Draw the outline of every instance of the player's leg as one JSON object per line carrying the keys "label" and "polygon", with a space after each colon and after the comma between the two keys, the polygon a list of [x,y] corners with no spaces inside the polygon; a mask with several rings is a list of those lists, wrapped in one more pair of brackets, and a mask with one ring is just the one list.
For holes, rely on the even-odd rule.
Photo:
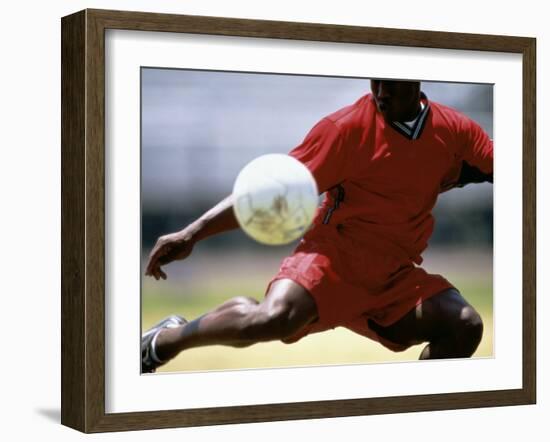
{"label": "player's leg", "polygon": [[[420,359],[433,359],[471,357],[477,349],[482,338],[483,332],[483,323],[480,315],[461,295],[457,290],[450,290],[429,300],[419,306],[420,313],[427,319],[420,321],[420,326],[424,328],[423,334],[427,335],[429,344],[421,352]],[[443,334],[439,335],[440,330]]]}
{"label": "player's leg", "polygon": [[179,327],[163,329],[156,339],[155,352],[160,360],[167,361],[183,350],[195,347],[211,345],[226,345],[236,347],[245,347],[260,342],[283,339],[294,334],[317,318],[317,310],[315,302],[309,293],[300,285],[289,279],[281,279],[273,282],[265,298],[261,303],[251,298],[241,297],[234,298],[216,308],[212,311],[190,322]]}
{"label": "player's leg", "polygon": [[369,326],[385,339],[403,345],[414,345],[423,342],[429,342],[421,353],[420,359],[463,358],[472,356],[476,350],[481,340],[483,332],[483,324],[480,315],[461,295],[456,289],[448,289],[437,295],[430,297],[394,324],[388,327],[382,327],[371,321]]}

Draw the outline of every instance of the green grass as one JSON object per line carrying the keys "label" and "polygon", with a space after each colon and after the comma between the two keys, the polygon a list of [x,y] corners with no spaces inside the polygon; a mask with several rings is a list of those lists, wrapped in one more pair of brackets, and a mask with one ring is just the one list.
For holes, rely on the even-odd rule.
{"label": "green grass", "polygon": [[[158,371],[195,371],[300,366],[358,364],[416,360],[423,346],[415,346],[404,352],[396,353],[389,351],[379,344],[342,328],[308,336],[294,344],[289,345],[278,342],[264,343],[243,349],[220,346],[213,346],[187,350]],[[144,331],[163,317],[175,313],[180,314],[188,319],[193,319],[205,313],[231,297],[240,295],[251,296],[261,300],[265,290],[265,283],[251,279],[243,283],[231,278],[222,284],[208,280],[200,285],[181,284],[177,285],[160,284],[150,280],[144,281],[142,304],[142,322]],[[453,281],[467,299],[480,313],[484,321],[485,329],[483,339],[474,357],[491,357],[493,353],[493,342],[492,287],[490,279],[478,281],[460,281],[454,277]]]}

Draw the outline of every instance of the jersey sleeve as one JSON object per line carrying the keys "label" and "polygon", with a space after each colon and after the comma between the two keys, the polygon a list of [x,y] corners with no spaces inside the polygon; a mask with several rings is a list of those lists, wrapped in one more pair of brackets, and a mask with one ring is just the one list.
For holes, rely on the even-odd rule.
{"label": "jersey sleeve", "polygon": [[289,154],[306,165],[313,175],[317,183],[318,189],[320,194],[333,187],[345,180],[349,174],[350,163],[349,161],[350,153],[342,136],[339,129],[331,120],[324,118],[311,129],[302,143],[292,150]]}
{"label": "jersey sleeve", "polygon": [[464,118],[461,122],[460,128],[459,139],[461,146],[462,156],[461,154],[460,174],[458,178],[457,186],[462,186],[470,183],[489,182],[493,182],[493,142],[482,128],[474,121],[468,118]]}

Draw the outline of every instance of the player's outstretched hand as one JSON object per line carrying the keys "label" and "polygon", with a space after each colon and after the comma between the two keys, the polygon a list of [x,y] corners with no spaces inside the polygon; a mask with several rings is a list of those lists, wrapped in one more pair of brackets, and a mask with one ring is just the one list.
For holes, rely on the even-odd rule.
{"label": "player's outstretched hand", "polygon": [[166,274],[160,267],[164,265],[176,260],[182,260],[188,257],[191,253],[195,242],[183,231],[160,236],[150,254],[146,268],[145,275],[152,276],[157,280],[167,278]]}

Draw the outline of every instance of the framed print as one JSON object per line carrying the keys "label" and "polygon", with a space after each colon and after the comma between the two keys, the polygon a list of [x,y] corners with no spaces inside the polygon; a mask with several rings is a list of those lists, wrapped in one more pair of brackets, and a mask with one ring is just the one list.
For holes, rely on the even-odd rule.
{"label": "framed print", "polygon": [[[536,401],[535,301],[535,39],[529,38],[98,10],[87,10],[62,18],[62,423],[84,433],[527,404]],[[275,154],[247,181],[243,195],[258,224],[241,220],[233,185],[243,168],[256,158]],[[304,180],[315,184],[313,220],[301,221],[306,196],[296,192],[299,174],[285,171],[291,160],[306,170]],[[284,196],[266,210],[256,208],[259,189],[278,188]],[[254,228],[265,233],[267,225],[274,245],[259,244]],[[282,225],[297,231],[288,241],[279,239]]]}

